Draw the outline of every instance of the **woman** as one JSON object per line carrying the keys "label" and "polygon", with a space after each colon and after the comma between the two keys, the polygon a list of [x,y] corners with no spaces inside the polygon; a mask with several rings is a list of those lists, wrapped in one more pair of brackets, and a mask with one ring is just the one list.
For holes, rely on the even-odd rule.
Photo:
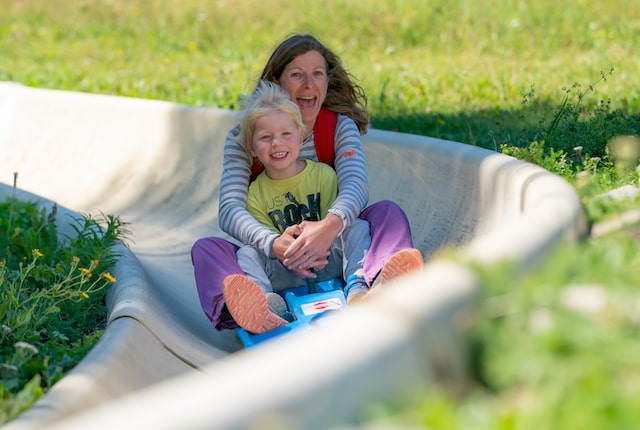
{"label": "woman", "polygon": [[[364,90],[353,82],[337,56],[311,35],[293,35],[277,46],[259,78],[279,84],[300,107],[306,132],[300,157],[322,161],[333,166],[338,175],[339,194],[327,217],[320,221],[304,221],[279,236],[260,224],[246,209],[247,190],[250,181],[260,169],[244,146],[236,141],[237,127],[229,133],[224,147],[223,170],[220,185],[219,224],[222,230],[243,243],[253,245],[302,277],[315,278],[313,271],[326,267],[329,247],[345,227],[351,224],[357,216],[370,224],[371,246],[365,260],[365,277],[369,286],[386,281],[393,277],[422,267],[422,257],[419,251],[413,248],[409,223],[403,211],[394,202],[382,201],[372,205],[363,211],[368,201],[368,188],[365,159],[360,135],[366,132],[369,121]],[[238,328],[226,308],[222,291],[224,278],[230,275],[243,273],[236,260],[237,246],[221,238],[205,238],[197,240],[191,251],[197,289],[204,312],[218,330]]]}

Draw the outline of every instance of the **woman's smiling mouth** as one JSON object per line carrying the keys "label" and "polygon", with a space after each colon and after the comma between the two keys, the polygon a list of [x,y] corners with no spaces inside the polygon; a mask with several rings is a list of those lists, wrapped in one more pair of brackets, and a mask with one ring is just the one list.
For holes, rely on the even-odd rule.
{"label": "woman's smiling mouth", "polygon": [[317,97],[313,96],[310,96],[306,97],[297,97],[296,101],[298,105],[302,108],[310,108],[314,107],[317,99]]}

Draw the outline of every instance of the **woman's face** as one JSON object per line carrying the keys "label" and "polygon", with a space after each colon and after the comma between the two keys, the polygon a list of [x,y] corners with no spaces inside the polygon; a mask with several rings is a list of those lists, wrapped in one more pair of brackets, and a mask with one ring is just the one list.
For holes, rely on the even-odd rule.
{"label": "woman's face", "polygon": [[294,58],[285,68],[278,83],[284,90],[288,92],[292,100],[297,103],[301,111],[303,122],[307,128],[307,132],[311,131],[319,112],[326,97],[328,86],[328,78],[325,60],[323,56],[315,50],[311,50]]}

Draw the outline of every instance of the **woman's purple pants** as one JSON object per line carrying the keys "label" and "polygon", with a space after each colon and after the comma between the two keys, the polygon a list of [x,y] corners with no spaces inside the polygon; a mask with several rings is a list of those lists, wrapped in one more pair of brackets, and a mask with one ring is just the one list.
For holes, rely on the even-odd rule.
{"label": "woman's purple pants", "polygon": [[[238,326],[226,308],[223,295],[223,281],[226,276],[233,274],[244,274],[237,262],[236,256],[237,246],[224,239],[216,237],[198,239],[192,247],[191,254],[194,269],[196,285],[201,305],[204,312],[218,330],[238,328]],[[374,203],[360,214],[360,218],[367,221],[370,225],[371,247],[366,257],[364,267],[366,280],[370,285],[377,276],[385,262],[395,253],[400,250],[413,247],[409,223],[405,214],[399,206],[388,199]]]}

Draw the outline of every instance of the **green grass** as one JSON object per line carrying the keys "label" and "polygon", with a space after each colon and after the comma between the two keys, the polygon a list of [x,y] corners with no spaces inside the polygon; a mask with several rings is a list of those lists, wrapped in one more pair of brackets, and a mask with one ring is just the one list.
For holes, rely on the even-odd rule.
{"label": "green grass", "polygon": [[[640,43],[640,9],[633,0],[588,1],[584,0],[494,1],[312,1],[246,1],[212,0],[62,1],[0,0],[0,80],[13,80],[31,86],[167,100],[191,105],[236,108],[239,94],[249,92],[274,46],[291,32],[312,32],[333,49],[368,93],[373,127],[443,138],[501,151],[542,165],[569,180],[583,199],[590,221],[600,221],[639,206],[639,199],[616,203],[596,199],[596,195],[625,184],[638,185],[637,156],[626,170],[607,151],[607,144],[614,135],[640,135],[640,61],[636,51]],[[463,398],[451,398],[439,391],[416,397],[416,403],[404,411],[381,406],[383,419],[432,428],[631,428],[638,420],[638,350],[637,287],[640,283],[640,250],[637,225],[615,234],[556,249],[544,264],[520,279],[503,279],[500,268],[480,269],[486,286],[479,324],[470,332],[476,343],[477,386]],[[568,305],[565,297],[576,291],[606,298],[597,312],[586,313]]]}
{"label": "green grass", "polygon": [[[236,108],[238,93],[249,91],[274,46],[292,31],[312,31],[343,57],[346,65],[367,91],[376,127],[431,135],[485,146],[490,143],[489,132],[507,135],[521,129],[522,94],[535,85],[540,114],[563,98],[562,88],[578,82],[587,85],[600,77],[600,72],[615,69],[614,76],[598,89],[613,100],[613,108],[637,112],[640,105],[639,95],[627,90],[638,86],[636,46],[640,35],[640,12],[632,1],[594,2],[579,1],[539,2],[501,1],[488,6],[471,0],[458,2],[392,1],[332,1],[319,3],[309,1],[231,2],[223,1],[72,1],[52,0],[44,2],[0,0],[0,47],[3,53],[0,78],[18,81],[28,85],[168,100],[189,104]],[[585,104],[594,105],[601,98],[596,93]]]}

